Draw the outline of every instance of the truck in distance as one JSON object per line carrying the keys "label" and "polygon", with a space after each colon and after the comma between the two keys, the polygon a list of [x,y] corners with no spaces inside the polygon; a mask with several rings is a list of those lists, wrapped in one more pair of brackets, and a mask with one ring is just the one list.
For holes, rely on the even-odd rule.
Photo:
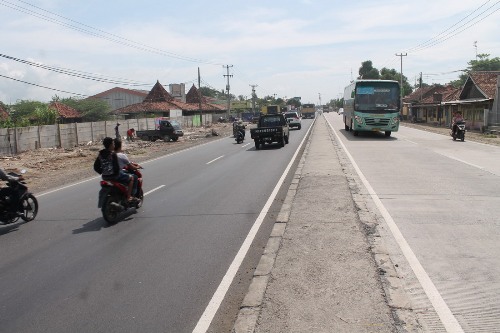
{"label": "truck in distance", "polygon": [[180,125],[177,121],[173,120],[161,119],[157,119],[156,129],[150,130],[146,130],[136,131],[136,135],[143,140],[147,141],[151,141],[162,140],[166,142],[171,140],[175,142],[180,137],[184,134],[182,129]]}
{"label": "truck in distance", "polygon": [[304,119],[308,119],[306,118],[314,119],[315,117],[315,113],[316,111],[315,104],[303,104],[302,107],[302,112],[301,110],[302,116]]}

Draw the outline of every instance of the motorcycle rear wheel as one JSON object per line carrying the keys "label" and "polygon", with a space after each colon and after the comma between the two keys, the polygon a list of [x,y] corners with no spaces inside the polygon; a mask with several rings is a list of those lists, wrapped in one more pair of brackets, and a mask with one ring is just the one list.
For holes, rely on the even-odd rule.
{"label": "motorcycle rear wheel", "polygon": [[121,202],[120,197],[116,195],[110,195],[105,198],[103,205],[101,209],[103,217],[108,223],[113,224],[117,223],[120,219],[120,214],[123,210]]}
{"label": "motorcycle rear wheel", "polygon": [[30,193],[21,199],[20,206],[21,211],[22,209],[22,213],[21,217],[24,221],[28,222],[34,220],[38,212],[38,202],[34,195]]}

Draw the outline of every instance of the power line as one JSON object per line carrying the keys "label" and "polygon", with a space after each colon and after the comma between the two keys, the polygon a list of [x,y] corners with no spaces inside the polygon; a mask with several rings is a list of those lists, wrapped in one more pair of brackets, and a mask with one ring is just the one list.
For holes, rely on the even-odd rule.
{"label": "power line", "polygon": [[6,55],[0,53],[0,57],[1,57],[18,62],[32,66],[71,76],[100,82],[132,86],[152,86],[152,83],[141,83],[137,81],[120,78],[107,78],[98,74],[89,73],[75,70],[58,67],[54,67],[37,63],[32,62],[27,60],[21,59]]}
{"label": "power line", "polygon": [[12,9],[38,18],[49,22],[57,24],[70,29],[119,44],[139,50],[157,54],[185,61],[215,65],[221,65],[220,63],[189,57],[160,49],[125,38],[99,29],[71,19],[46,10],[26,2],[19,0],[18,1],[42,11],[76,24],[83,27],[80,27],[73,24],[64,22],[58,19],[52,18],[42,13],[37,12],[5,0],[1,0],[0,4]]}
{"label": "power line", "polygon": [[66,91],[48,87],[32,83],[25,81],[19,80],[11,77],[5,76],[0,74],[0,77],[2,77],[13,80],[19,82],[34,86],[43,88],[59,92],[67,93],[79,96],[85,97],[89,97],[89,95],[82,94],[71,92]]}
{"label": "power line", "polygon": [[[423,43],[416,46],[407,50],[409,52],[417,52],[429,48],[445,41],[470,28],[500,10],[500,7],[489,13],[485,16],[481,18],[480,17],[500,3],[500,0],[495,2],[495,3],[478,14],[472,18],[468,20],[456,28],[445,34],[444,33],[448,31],[462,22],[474,13],[476,12],[484,6],[489,2],[489,0],[479,7],[470,14],[439,34]],[[472,22],[477,19],[478,21]]]}

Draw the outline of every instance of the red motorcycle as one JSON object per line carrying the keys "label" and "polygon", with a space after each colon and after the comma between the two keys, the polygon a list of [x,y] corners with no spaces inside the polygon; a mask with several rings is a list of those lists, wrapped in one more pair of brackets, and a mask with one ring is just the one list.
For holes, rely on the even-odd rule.
{"label": "red motorcycle", "polygon": [[124,211],[133,208],[137,209],[141,207],[144,199],[144,195],[142,187],[143,181],[142,173],[137,169],[133,170],[129,169],[124,170],[136,176],[137,176],[137,189],[134,196],[136,200],[129,202],[127,199],[128,188],[123,184],[113,180],[100,180],[101,189],[99,192],[99,197],[98,208],[101,208],[103,217],[108,223],[113,224],[119,221]]}

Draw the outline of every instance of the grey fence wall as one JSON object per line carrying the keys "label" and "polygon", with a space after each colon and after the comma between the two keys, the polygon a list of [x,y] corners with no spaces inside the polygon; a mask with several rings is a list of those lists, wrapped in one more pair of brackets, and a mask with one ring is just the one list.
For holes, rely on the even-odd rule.
{"label": "grey fence wall", "polygon": [[[10,155],[14,155],[20,152],[42,148],[49,148],[60,147],[69,149],[79,145],[88,143],[90,141],[100,141],[107,136],[114,137],[117,120],[109,121],[48,125],[13,128],[0,128],[0,156]],[[155,128],[155,118],[142,118],[138,119],[118,120],[120,135],[125,136],[128,129],[133,128],[137,130],[146,130]],[[196,126],[200,125],[199,115],[195,116],[183,116],[170,118],[177,120],[184,128]],[[205,114],[202,123],[209,126],[213,120],[224,114]]]}

